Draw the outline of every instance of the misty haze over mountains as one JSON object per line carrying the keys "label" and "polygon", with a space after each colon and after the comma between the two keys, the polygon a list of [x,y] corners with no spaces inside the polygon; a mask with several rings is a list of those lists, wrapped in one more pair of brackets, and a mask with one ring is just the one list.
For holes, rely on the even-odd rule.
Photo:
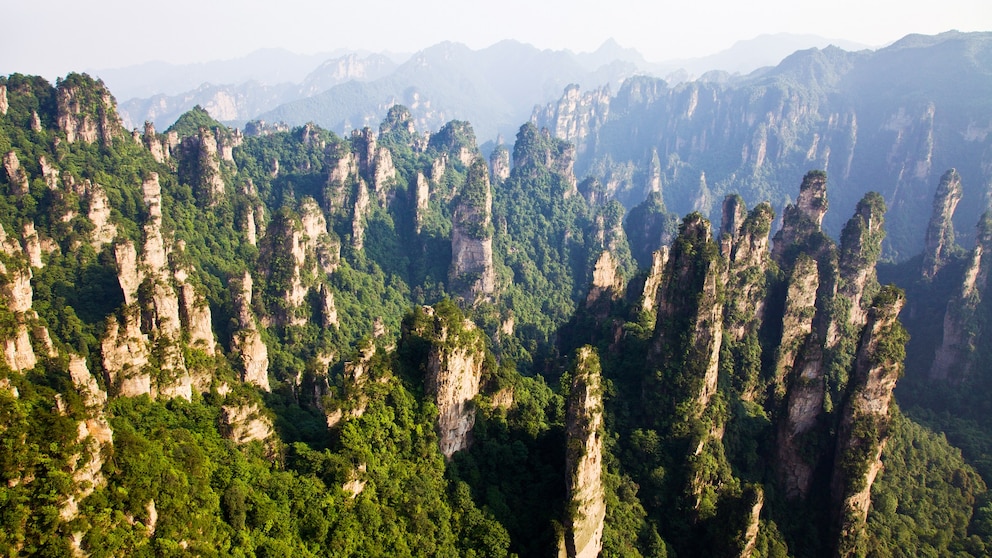
{"label": "misty haze over mountains", "polygon": [[[218,120],[237,126],[273,110],[272,116],[290,118],[285,123],[296,126],[317,118],[295,114],[307,110],[294,107],[279,110],[280,105],[312,97],[348,82],[369,83],[385,80],[371,90],[399,102],[410,103],[413,92],[438,79],[439,75],[456,69],[445,67],[451,60],[424,58],[439,52],[440,44],[415,54],[338,50],[306,55],[295,54],[283,49],[262,49],[237,59],[182,65],[154,62],[120,68],[89,70],[91,74],[101,78],[116,95],[125,125],[138,128],[147,119],[163,130],[184,112],[199,104]],[[495,87],[508,91],[485,111],[502,110],[510,119],[499,123],[498,132],[508,134],[538,105],[557,99],[564,86],[574,82],[589,90],[610,83],[615,91],[621,80],[632,75],[650,75],[676,82],[694,79],[710,70],[746,74],[758,68],[775,65],[795,50],[832,45],[851,51],[868,47],[856,43],[810,35],[779,33],[736,43],[730,48],[706,57],[649,62],[635,49],[624,48],[611,38],[594,52],[576,54],[569,51],[542,50],[512,40],[474,51],[460,45],[450,45],[461,51],[469,65],[484,66]],[[386,114],[380,98],[375,105],[358,110],[363,121],[353,122],[355,109],[339,122],[321,122],[340,134],[348,128],[377,122]],[[481,138],[492,139],[497,132],[487,129],[488,122],[471,119]],[[458,113],[466,107],[433,107],[451,118],[469,119],[469,115]]]}
{"label": "misty haze over mountains", "polygon": [[[956,220],[963,231],[971,226],[988,203],[986,107],[988,33],[948,32],[933,36],[911,35],[879,50],[833,47],[791,51],[778,63],[786,48],[827,40],[809,36],[783,35],[759,37],[702,60],[650,64],[636,51],[608,41],[592,53],[544,50],[507,40],[478,51],[447,41],[406,57],[351,53],[326,60],[296,83],[266,84],[255,80],[235,85],[206,85],[179,95],[138,98],[118,103],[126,127],[134,128],[149,120],[162,130],[178,115],[198,104],[217,120],[239,127],[257,119],[256,131],[273,125],[300,126],[310,122],[341,135],[367,127],[375,130],[392,105],[408,107],[416,131],[438,130],[452,120],[469,122],[486,155],[497,143],[512,141],[521,123],[529,121],[574,145],[576,178],[589,180],[586,195],[618,200],[630,210],[653,192],[660,192],[668,209],[680,215],[695,210],[718,220],[719,200],[728,193],[741,192],[750,203],[768,199],[779,210],[791,201],[791,193],[781,185],[794,184],[810,167],[828,170],[835,189],[831,199],[841,210],[828,215],[824,227],[836,235],[866,186],[878,190],[890,203],[886,257],[903,260],[920,250],[924,232],[914,225],[929,216],[932,189],[942,171],[955,166],[965,178],[964,204]],[[301,73],[305,62],[276,64],[289,53],[274,51],[231,62],[224,75],[247,75],[246,60],[258,61],[254,76]]]}
{"label": "misty haze over mountains", "polygon": [[[910,35],[877,50],[833,46],[802,48],[751,71],[706,70],[733,61],[654,65],[610,40],[593,53],[543,50],[508,40],[477,51],[449,41],[405,57],[343,52],[306,61],[276,50],[248,56],[268,77],[222,63],[187,68],[187,78],[207,69],[231,77],[233,85],[192,85],[168,96],[127,99],[91,75],[72,72],[53,81],[14,72],[0,82],[0,556],[462,556],[479,558],[710,557],[992,556],[992,208],[992,32]],[[118,108],[160,115],[133,132],[122,122]],[[191,102],[198,105],[169,124],[165,114]]]}

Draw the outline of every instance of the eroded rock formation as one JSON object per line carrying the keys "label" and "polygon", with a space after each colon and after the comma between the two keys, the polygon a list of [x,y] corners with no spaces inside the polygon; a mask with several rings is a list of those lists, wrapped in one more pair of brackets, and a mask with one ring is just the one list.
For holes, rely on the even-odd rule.
{"label": "eroded rock formation", "polygon": [[834,502],[833,522],[837,531],[837,556],[854,556],[858,538],[864,537],[864,526],[870,503],[870,489],[882,466],[881,455],[887,440],[890,420],[889,410],[893,390],[902,370],[907,336],[897,318],[905,300],[903,292],[893,287],[887,287],[880,292],[868,314],[867,323],[861,334],[846,402],[842,411],[837,435],[836,460],[830,491]]}
{"label": "eroded rock formation", "polygon": [[987,291],[989,274],[992,269],[992,211],[987,211],[978,222],[976,237],[976,245],[967,261],[960,290],[948,303],[943,320],[941,344],[937,348],[929,373],[930,379],[960,383],[971,377],[974,365],[974,355],[980,331],[974,325],[977,320],[977,313]]}
{"label": "eroded rock formation", "polygon": [[564,535],[559,547],[559,558],[595,558],[601,553],[606,506],[603,483],[603,414],[600,364],[598,356],[591,347],[585,346],[578,351],[573,367],[573,378],[568,397],[566,416],[566,496],[568,504],[564,524]]}
{"label": "eroded rock formation", "polygon": [[239,327],[232,340],[232,350],[238,357],[242,366],[242,380],[255,385],[264,390],[269,392],[268,364],[269,366],[268,350],[261,337],[254,313],[251,308],[253,281],[250,273],[246,272],[234,285],[235,290],[234,301],[237,314]]}
{"label": "eroded rock formation", "polygon": [[453,288],[470,306],[482,300],[490,300],[496,291],[496,280],[493,262],[492,194],[489,182],[488,169],[483,159],[477,157],[470,166],[465,184],[461,191],[452,224],[452,263],[449,275],[449,281]]}
{"label": "eroded rock formation", "polygon": [[952,219],[956,208],[961,199],[963,194],[960,176],[955,169],[950,169],[942,176],[934,197],[932,214],[927,229],[923,254],[922,275],[927,278],[933,278],[948,260],[949,254],[955,248],[954,227]]}

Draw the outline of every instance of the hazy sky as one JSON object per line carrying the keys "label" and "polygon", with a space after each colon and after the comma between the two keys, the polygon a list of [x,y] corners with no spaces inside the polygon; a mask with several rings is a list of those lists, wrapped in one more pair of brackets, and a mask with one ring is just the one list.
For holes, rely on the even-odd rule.
{"label": "hazy sky", "polygon": [[992,31],[992,0],[835,0],[812,2],[792,0],[595,0],[347,0],[177,0],[154,2],[139,0],[1,0],[0,9],[5,24],[0,35],[0,75],[16,72],[44,75],[50,79],[73,70],[89,70],[120,67],[156,59],[177,64],[238,57],[262,47],[279,47],[300,53],[317,53],[340,48],[412,52],[444,40],[462,42],[475,49],[509,38],[546,48],[592,51],[610,36],[623,46],[637,48],[650,61],[700,56],[720,51],[740,40],[777,32],[804,33],[880,46],[910,33],[932,34],[951,29],[963,31]]}

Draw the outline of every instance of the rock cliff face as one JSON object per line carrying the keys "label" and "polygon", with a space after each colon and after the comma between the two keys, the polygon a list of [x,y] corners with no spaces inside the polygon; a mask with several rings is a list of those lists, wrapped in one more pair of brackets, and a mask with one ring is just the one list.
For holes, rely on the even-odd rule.
{"label": "rock cliff face", "polygon": [[[0,297],[9,316],[7,338],[2,340],[4,357],[7,364],[14,371],[33,369],[38,362],[35,346],[41,347],[50,358],[56,355],[48,330],[39,319],[38,315],[32,307],[34,294],[31,282],[33,275],[29,253],[22,248],[22,244],[27,244],[26,239],[22,238],[20,243],[9,237],[0,225],[0,251],[7,259],[7,265],[0,261],[0,276],[3,280],[0,286]],[[33,226],[24,228],[26,233],[33,233]]]}
{"label": "rock cliff face", "polygon": [[903,293],[892,287],[888,287],[880,293],[871,309],[859,343],[847,400],[841,413],[841,419],[837,434],[836,463],[833,473],[831,492],[834,503],[834,523],[837,530],[837,556],[854,556],[858,538],[864,537],[864,526],[870,503],[870,489],[882,466],[881,454],[887,440],[890,420],[889,410],[893,389],[901,373],[907,335],[896,319],[905,301]]}
{"label": "rock cliff face", "polygon": [[117,234],[117,228],[111,220],[111,206],[105,191],[100,185],[86,181],[83,188],[84,195],[88,200],[88,207],[87,216],[94,226],[91,236],[91,244],[95,251],[99,252],[103,246],[113,241]]}
{"label": "rock cliff face", "polygon": [[510,163],[510,154],[506,147],[500,145],[495,148],[490,156],[490,170],[493,183],[498,184],[509,178],[511,168]]}
{"label": "rock cliff face", "polygon": [[492,194],[489,182],[488,169],[483,159],[477,158],[472,162],[454,214],[452,226],[452,263],[449,275],[449,282],[454,290],[470,305],[486,300],[491,300],[496,291],[496,280],[493,259]]}
{"label": "rock cliff face", "polygon": [[837,297],[842,303],[833,317],[827,339],[828,345],[835,345],[845,329],[857,331],[865,324],[867,308],[879,288],[876,276],[876,264],[882,248],[884,216],[886,209],[884,201],[879,194],[872,192],[864,197],[858,205],[854,216],[849,220],[842,233],[839,257],[839,279]]}
{"label": "rock cliff face", "polygon": [[137,307],[129,305],[124,309],[123,314],[110,319],[101,344],[102,351],[103,367],[108,377],[108,384],[115,390],[117,396],[132,397],[144,394],[153,395],[150,373],[146,368],[151,354],[150,341],[140,328],[140,314]]}
{"label": "rock cliff face", "polygon": [[581,156],[596,142],[595,133],[606,121],[609,114],[611,94],[608,86],[582,93],[578,84],[572,84],[567,87],[557,103],[549,105],[542,110],[536,109],[530,120],[537,125],[546,128],[556,137],[577,145],[577,155]]}
{"label": "rock cliff face", "polygon": [[11,192],[16,196],[22,196],[28,193],[29,185],[27,174],[21,167],[20,161],[17,155],[14,151],[10,151],[5,155],[4,162],[4,166],[11,188]]}
{"label": "rock cliff face", "polygon": [[418,172],[416,182],[414,194],[415,198],[414,204],[415,206],[415,232],[419,235],[421,232],[424,220],[428,209],[430,198],[430,183],[422,172]]}
{"label": "rock cliff face", "polygon": [[645,282],[641,301],[641,310],[647,312],[653,312],[657,308],[658,302],[658,292],[664,280],[664,272],[666,268],[669,257],[669,248],[666,246],[654,252],[652,256],[652,263]]}
{"label": "rock cliff face", "polygon": [[784,312],[781,341],[777,350],[774,380],[774,392],[777,397],[784,397],[787,388],[786,381],[787,374],[795,365],[797,355],[808,339],[813,329],[813,319],[816,309],[816,294],[818,290],[819,276],[817,261],[802,254],[796,261],[789,279]]}
{"label": "rock cliff face", "polygon": [[720,348],[722,339],[722,266],[716,244],[711,237],[709,222],[698,214],[690,214],[681,224],[679,236],[673,245],[658,296],[657,318],[651,354],[657,361],[670,363],[696,387],[684,396],[693,400],[687,419],[701,417],[716,390]]}
{"label": "rock cliff face", "polygon": [[933,278],[948,260],[949,252],[953,251],[955,245],[953,217],[955,210],[963,195],[961,179],[955,169],[949,169],[941,178],[933,202],[933,209],[926,233],[923,256],[922,273],[925,278]]}
{"label": "rock cliff face", "polygon": [[521,127],[514,145],[513,160],[514,168],[521,167],[525,168],[536,167],[545,168],[564,177],[565,183],[565,197],[578,193],[574,170],[575,158],[575,148],[572,144],[551,136],[547,129],[539,130],[533,124],[529,123]]}
{"label": "rock cliff face", "polygon": [[573,369],[573,378],[568,397],[566,416],[566,496],[569,503],[564,521],[564,535],[559,547],[559,556],[563,558],[595,558],[601,553],[606,506],[603,482],[603,413],[599,357],[591,347],[585,346],[578,351]]}
{"label": "rock cliff face", "polygon": [[421,318],[412,330],[404,329],[404,337],[418,336],[429,345],[425,357],[425,391],[432,397],[438,408],[438,422],[437,426],[440,450],[448,460],[453,454],[468,447],[471,443],[471,432],[475,422],[476,412],[473,400],[480,391],[486,352],[483,333],[470,321],[461,318],[458,310],[443,306],[437,308],[425,307],[419,310]]}
{"label": "rock cliff face", "polygon": [[221,129],[213,130],[201,128],[198,134],[184,138],[179,145],[180,157],[179,172],[180,178],[193,186],[195,195],[200,203],[208,207],[214,206],[227,194],[221,166],[228,165],[233,168],[233,159],[232,154],[233,146],[240,143],[240,137]]}
{"label": "rock cliff face", "polygon": [[385,208],[394,195],[397,182],[397,173],[393,161],[391,151],[385,147],[379,147],[375,155],[372,173],[373,177],[372,182],[375,193],[380,207]]}
{"label": "rock cliff face", "polygon": [[233,298],[238,318],[239,328],[232,340],[232,351],[237,354],[242,366],[242,380],[255,385],[266,391],[269,391],[268,367],[269,361],[267,348],[261,337],[251,305],[253,286],[253,281],[250,273],[246,272],[238,283],[233,286],[237,289]]}
{"label": "rock cliff face", "polygon": [[789,258],[787,251],[791,248],[795,250],[809,242],[814,235],[821,234],[821,224],[827,210],[826,181],[826,174],[821,171],[811,171],[804,176],[796,204],[791,204],[784,210],[782,229],[775,235],[772,253],[773,258],[777,261],[786,263]]}
{"label": "rock cliff face", "polygon": [[73,384],[83,397],[88,417],[77,423],[77,439],[83,447],[84,452],[76,455],[72,467],[72,479],[77,489],[72,492],[60,511],[63,520],[68,521],[74,518],[78,512],[78,503],[106,483],[103,473],[104,457],[113,446],[113,433],[103,410],[107,400],[107,394],[99,386],[96,380],[88,370],[85,359],[77,355],[70,355],[68,369]]}
{"label": "rock cliff face", "polygon": [[256,404],[247,404],[238,406],[223,406],[221,416],[221,423],[227,438],[240,445],[256,441],[267,443],[274,437],[274,430],[271,419],[263,414],[262,409]]}
{"label": "rock cliff face", "polygon": [[769,266],[768,238],[774,214],[770,205],[766,203],[759,204],[748,214],[741,198],[732,195],[724,201],[723,221],[721,227],[720,250],[727,263],[725,287],[728,294],[724,310],[727,333],[737,342],[749,333],[757,333],[757,328],[763,318],[766,293],[765,273]]}
{"label": "rock cliff face", "polygon": [[967,261],[961,287],[957,294],[948,302],[943,320],[942,337],[941,343],[936,350],[929,373],[930,379],[960,383],[968,379],[973,373],[976,344],[981,331],[975,325],[978,320],[979,307],[987,296],[989,275],[992,268],[992,211],[987,211],[977,225],[976,245]]}
{"label": "rock cliff face", "polygon": [[592,283],[586,298],[586,306],[590,307],[602,299],[608,301],[621,297],[624,289],[624,280],[619,271],[619,263],[610,251],[603,251],[594,266]]}
{"label": "rock cliff face", "polygon": [[[822,456],[802,452],[802,440],[816,428],[825,409],[827,364],[825,355],[833,301],[837,287],[837,251],[833,242],[822,233],[820,226],[826,210],[826,174],[812,170],[804,177],[796,204],[788,206],[784,212],[782,229],[775,236],[772,255],[781,268],[793,271],[789,294],[794,295],[791,310],[787,307],[782,334],[783,342],[780,348],[779,366],[792,368],[784,376],[785,389],[784,416],[778,426],[778,466],[781,481],[789,498],[805,498],[809,491],[813,472]],[[807,258],[814,261],[817,278],[814,284],[809,262],[800,267],[798,260]],[[814,287],[813,308],[806,289]],[[785,329],[786,321],[797,329]],[[782,393],[782,387],[776,387],[776,393]]]}
{"label": "rock cliff face", "polygon": [[160,138],[156,133],[154,125],[150,122],[146,121],[144,125],[144,132],[142,136],[142,144],[148,149],[152,156],[156,161],[162,163],[171,157],[169,142],[164,138]]}
{"label": "rock cliff face", "polygon": [[[188,333],[191,327],[199,330],[191,336],[201,342],[202,347],[212,346],[213,338],[208,312],[197,311],[193,287],[187,282],[188,274],[183,270],[179,272],[179,282],[168,258],[178,251],[162,233],[162,194],[158,174],[152,173],[143,182],[141,188],[148,216],[143,228],[144,243],[140,256],[132,242],[126,241],[117,244],[114,249],[118,271],[118,279],[127,305],[109,325],[103,343],[105,369],[113,384],[120,384],[122,395],[145,393],[165,398],[175,397],[192,398],[192,382],[181,347],[184,327]],[[161,373],[153,383],[148,372],[143,370],[154,352]],[[185,311],[186,321],[180,316]]]}
{"label": "rock cliff face", "polygon": [[84,74],[70,74],[66,79],[60,82],[56,90],[57,121],[58,127],[65,135],[68,142],[72,143],[78,140],[87,143],[93,143],[99,140],[105,146],[110,146],[114,139],[124,137],[124,130],[117,112],[116,103],[108,90],[103,86],[102,82],[96,81]]}

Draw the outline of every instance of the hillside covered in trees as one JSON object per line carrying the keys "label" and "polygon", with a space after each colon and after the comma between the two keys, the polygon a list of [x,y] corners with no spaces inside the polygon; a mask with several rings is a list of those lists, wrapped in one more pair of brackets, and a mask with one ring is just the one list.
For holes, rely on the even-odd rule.
{"label": "hillside covered in trees", "polygon": [[[228,129],[195,108],[164,132],[123,130],[111,92],[87,75],[72,74],[56,82],[16,74],[0,79],[0,476],[0,553],[5,555],[418,556],[982,556],[992,552],[992,510],[986,488],[989,431],[979,415],[957,414],[925,386],[960,396],[985,379],[987,217],[971,254],[947,241],[945,202],[955,191],[950,173],[920,261],[880,272],[903,287],[880,284],[876,268],[885,234],[886,201],[878,193],[864,192],[837,239],[822,231],[831,179],[824,171],[810,170],[792,189],[796,199],[777,216],[771,205],[726,196],[716,225],[697,212],[677,217],[654,195],[630,211],[575,176],[576,147],[527,122],[510,146],[497,146],[484,158],[469,122],[452,121],[437,130],[417,131],[408,109],[395,104],[377,130],[365,128],[343,138],[312,124],[282,131]],[[912,314],[903,314],[915,340],[899,322],[901,309],[942,302],[957,329],[944,327],[941,342]],[[955,373],[924,375],[903,361],[939,345]],[[892,396],[905,367],[913,407],[901,412]],[[915,292],[932,288],[946,294],[918,302]]]}

